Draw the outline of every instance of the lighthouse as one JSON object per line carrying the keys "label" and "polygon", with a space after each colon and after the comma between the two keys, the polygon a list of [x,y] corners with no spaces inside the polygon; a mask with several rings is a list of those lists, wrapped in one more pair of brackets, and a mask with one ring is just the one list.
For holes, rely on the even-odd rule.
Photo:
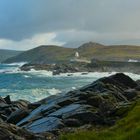
{"label": "lighthouse", "polygon": [[77,58],[79,58],[79,53],[77,51],[75,54],[76,59]]}

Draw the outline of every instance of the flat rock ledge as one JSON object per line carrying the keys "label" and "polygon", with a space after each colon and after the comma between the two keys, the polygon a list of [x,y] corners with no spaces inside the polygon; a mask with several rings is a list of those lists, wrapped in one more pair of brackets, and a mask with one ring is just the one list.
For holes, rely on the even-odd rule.
{"label": "flat rock ledge", "polygon": [[117,74],[107,77],[102,78],[92,83],[77,90],[74,90],[67,93],[62,93],[58,95],[54,95],[46,98],[37,102],[33,103],[23,100],[14,101],[14,102],[10,100],[10,95],[5,98],[0,98],[0,139],[11,140],[49,140],[58,139],[59,134],[64,133],[70,132],[74,132],[78,129],[85,129],[83,130],[99,127],[110,126],[114,125],[117,120],[125,116],[130,109],[132,108],[139,97],[140,93],[140,82],[132,80],[131,78],[127,76],[122,73],[117,73]]}

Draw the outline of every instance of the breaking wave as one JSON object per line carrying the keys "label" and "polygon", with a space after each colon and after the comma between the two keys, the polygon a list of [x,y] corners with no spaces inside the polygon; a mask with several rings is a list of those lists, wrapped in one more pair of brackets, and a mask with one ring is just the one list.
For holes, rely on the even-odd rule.
{"label": "breaking wave", "polygon": [[17,62],[13,63],[5,64],[3,65],[15,66],[24,66],[22,65],[29,63],[27,62]]}
{"label": "breaking wave", "polygon": [[[52,75],[54,74],[50,71],[40,70],[39,71],[32,69],[28,72],[24,71],[20,71],[19,66],[13,64],[11,65],[0,65],[0,96],[4,97],[8,95],[10,95],[12,99],[13,100],[24,99],[33,102],[40,100],[51,95],[54,95],[70,91],[70,90],[74,90],[91,83],[96,80],[103,77],[109,76],[116,73],[117,72],[87,72],[67,73],[62,73],[59,75]],[[131,73],[124,73],[129,76],[133,79],[135,80],[140,79],[140,75]]]}
{"label": "breaking wave", "polygon": [[35,102],[47,97],[51,95],[55,95],[60,93],[62,92],[58,89],[53,88],[51,89],[39,88],[36,88],[32,89],[25,89],[21,91],[22,90],[18,90],[4,89],[0,89],[0,96],[5,97],[5,96],[10,95],[11,99],[14,100],[22,99],[27,100],[31,102]]}

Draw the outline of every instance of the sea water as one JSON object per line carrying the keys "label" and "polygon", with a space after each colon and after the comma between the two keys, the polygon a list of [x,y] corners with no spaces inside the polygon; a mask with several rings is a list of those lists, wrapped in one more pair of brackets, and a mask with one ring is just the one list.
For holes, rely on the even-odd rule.
{"label": "sea water", "polygon": [[[115,72],[110,73],[106,72],[102,73],[97,72],[91,73],[83,73],[85,74],[79,73],[69,74],[67,73],[53,76],[52,72],[51,72],[43,70],[37,71],[33,69],[32,70],[27,72],[23,71],[20,71],[19,67],[24,63],[15,63],[13,64],[0,64],[0,96],[4,97],[8,95],[10,95],[11,99],[14,100],[22,99],[27,100],[31,102],[34,102],[42,99],[51,95],[59,94],[67,92],[71,90],[74,90],[91,83],[99,78],[113,74],[115,74]],[[134,79],[135,80],[140,79],[140,75],[138,75],[130,73],[125,73]]]}

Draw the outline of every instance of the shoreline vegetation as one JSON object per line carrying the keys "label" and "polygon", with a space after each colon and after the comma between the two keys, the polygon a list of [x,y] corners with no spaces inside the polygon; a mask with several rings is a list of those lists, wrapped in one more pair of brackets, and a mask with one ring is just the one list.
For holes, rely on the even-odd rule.
{"label": "shoreline vegetation", "polygon": [[112,140],[110,139],[118,140],[122,140],[133,139],[138,140],[140,136],[140,126],[139,128],[140,120],[139,122],[140,110],[140,80],[134,81],[128,76],[122,73],[117,73],[117,74],[106,77],[99,79],[92,83],[79,89],[71,91],[67,93],[63,94],[53,95],[34,103],[31,103],[25,100],[11,101],[10,96],[4,98],[0,97],[0,139],[15,140],[54,140],[58,139],[67,140],[77,140],[81,139],[86,140],[90,139],[101,140]]}

